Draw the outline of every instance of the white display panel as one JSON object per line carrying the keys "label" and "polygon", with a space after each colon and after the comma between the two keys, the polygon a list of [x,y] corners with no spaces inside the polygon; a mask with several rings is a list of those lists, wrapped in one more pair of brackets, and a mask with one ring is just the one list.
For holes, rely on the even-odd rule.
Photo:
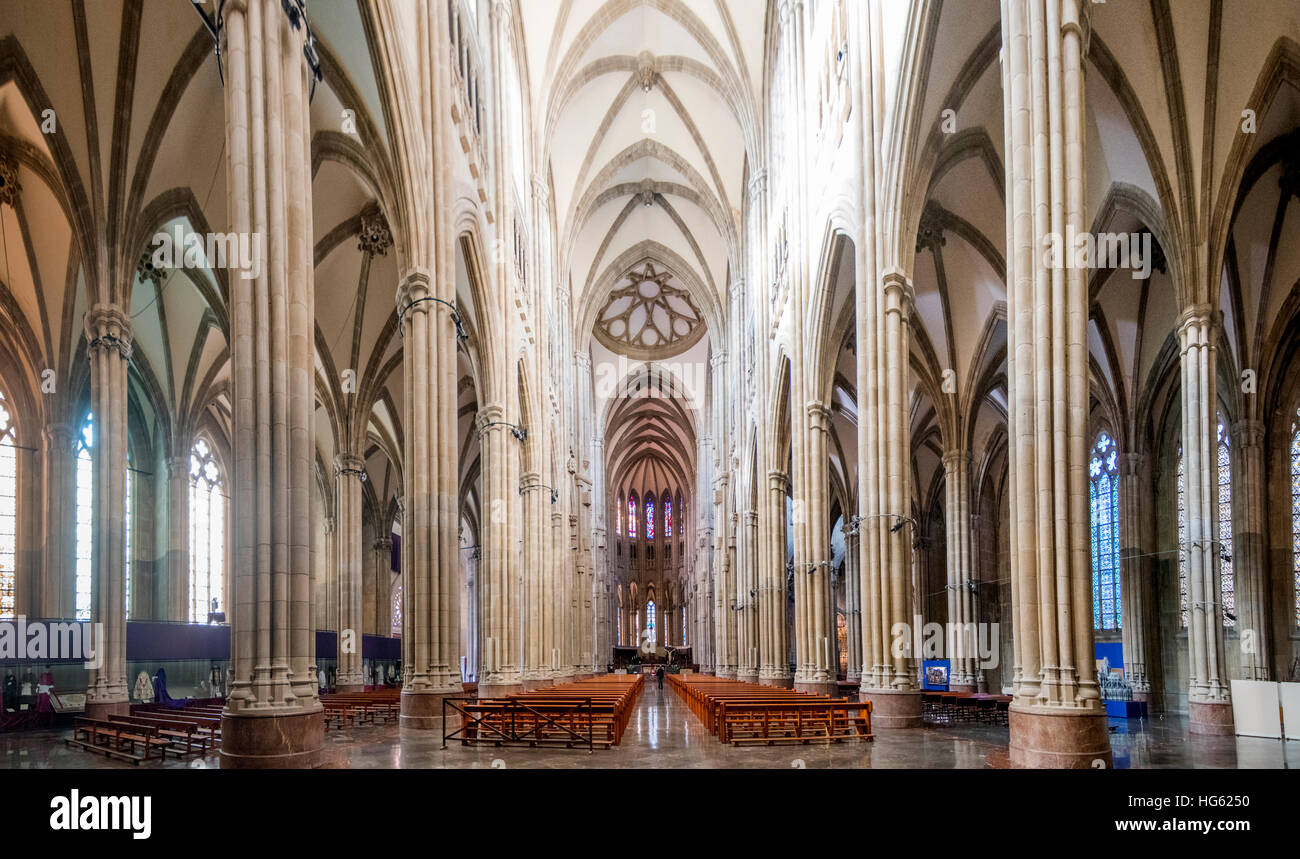
{"label": "white display panel", "polygon": [[1236,734],[1280,739],[1282,735],[1279,705],[1278,682],[1234,680],[1230,682]]}
{"label": "white display panel", "polygon": [[1281,699],[1286,738],[1290,740],[1300,740],[1300,683],[1289,682],[1278,684]]}

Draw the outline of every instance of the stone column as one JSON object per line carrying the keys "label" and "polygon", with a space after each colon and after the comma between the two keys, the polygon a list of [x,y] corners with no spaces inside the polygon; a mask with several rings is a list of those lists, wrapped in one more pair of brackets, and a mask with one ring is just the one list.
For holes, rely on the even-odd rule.
{"label": "stone column", "polygon": [[481,408],[477,419],[483,460],[482,477],[485,506],[488,511],[480,538],[483,544],[480,583],[482,634],[481,674],[479,681],[479,693],[482,698],[515,694],[523,690],[519,652],[519,598],[516,564],[510,562],[519,548],[512,544],[509,510],[513,506],[509,481],[518,465],[518,442],[512,437],[506,424],[504,407],[493,404]]}
{"label": "stone column", "polygon": [[403,607],[404,620],[403,663],[407,679],[403,686],[400,721],[403,728],[433,729],[441,726],[441,699],[461,692],[459,672],[453,665],[455,645],[460,632],[452,627],[458,562],[458,524],[455,331],[448,312],[433,300],[450,301],[452,284],[436,284],[447,296],[439,298],[427,272],[413,269],[405,275],[397,299],[405,350],[406,447],[404,488],[407,505],[403,531],[404,578]]}
{"label": "stone column", "polygon": [[96,435],[92,449],[94,472],[92,580],[91,618],[97,655],[102,658],[102,665],[89,671],[85,713],[89,718],[106,719],[109,715],[129,713],[129,689],[126,678],[125,573],[125,483],[127,460],[127,373],[132,351],[132,327],[128,315],[116,306],[98,304],[86,314],[85,327],[90,362],[91,396]]}
{"label": "stone column", "polygon": [[1147,672],[1147,644],[1149,632],[1147,594],[1155,594],[1154,584],[1151,580],[1149,560],[1143,537],[1144,503],[1150,484],[1144,480],[1145,456],[1135,453],[1127,453],[1120,456],[1119,492],[1120,516],[1121,634],[1126,677],[1132,688],[1134,701],[1147,701],[1150,693],[1150,683]]}
{"label": "stone column", "polygon": [[233,0],[226,4],[224,52],[227,149],[228,214],[233,232],[252,237],[260,258],[252,271],[231,278],[231,338],[233,422],[233,605],[231,642],[233,681],[223,717],[223,768],[306,767],[317,763],[324,727],[317,692],[311,608],[311,573],[314,548],[310,498],[314,488],[314,309],[307,65],[303,62],[304,32],[275,0]]}
{"label": "stone column", "polygon": [[362,485],[365,477],[364,460],[348,453],[335,456],[335,473],[337,520],[337,547],[339,626],[337,660],[337,692],[348,693],[363,691],[366,679],[363,673],[361,646],[364,631],[363,597],[362,500]]}
{"label": "stone column", "polygon": [[959,692],[975,692],[978,686],[977,661],[974,657],[976,633],[972,586],[969,476],[971,457],[967,450],[954,450],[944,454],[943,463],[945,469],[948,627],[946,639],[951,666],[950,689]]}
{"label": "stone column", "polygon": [[1234,519],[1233,556],[1236,600],[1235,604],[1239,636],[1242,679],[1266,681],[1270,678],[1269,663],[1273,640],[1270,618],[1270,598],[1267,573],[1265,427],[1261,420],[1240,420],[1235,426],[1232,433],[1235,443],[1233,460],[1238,466],[1233,481],[1233,497],[1237,500],[1239,513]]}
{"label": "stone column", "polygon": [[1189,732],[1231,736],[1234,731],[1224,646],[1219,564],[1221,550],[1217,530],[1218,495],[1215,322],[1211,306],[1203,305],[1187,309],[1180,318],[1179,333],[1181,354],[1183,454],[1185,458],[1187,538],[1189,622]]}
{"label": "stone column", "polygon": [[[166,612],[163,619],[180,622],[191,621],[190,588],[190,452],[183,450],[167,459],[168,530]],[[202,617],[196,619],[200,622],[206,621],[206,606]],[[175,449],[182,448],[178,442]]]}
{"label": "stone column", "polygon": [[850,683],[859,683],[862,675],[861,604],[860,559],[860,540],[858,526],[844,525],[845,549],[845,589],[846,639],[848,652],[846,681]]}
{"label": "stone column", "polygon": [[552,674],[550,666],[551,654],[546,635],[546,622],[548,615],[548,603],[553,595],[546,586],[544,540],[547,529],[544,525],[545,500],[549,495],[536,472],[527,472],[521,475],[519,491],[522,497],[523,514],[524,546],[522,569],[524,578],[523,607],[524,663],[522,680],[524,689],[531,690],[550,685]]}
{"label": "stone column", "polygon": [[58,618],[74,618],[75,612],[76,467],[76,432],[65,423],[50,423],[44,429],[45,452],[43,490],[44,571],[38,611],[41,617]]}
{"label": "stone column", "polygon": [[863,557],[864,571],[862,577],[865,604],[870,607],[863,625],[864,642],[869,642],[873,665],[864,664],[860,698],[873,703],[873,723],[885,728],[920,727],[922,721],[919,689],[906,634],[913,620],[912,544],[916,525],[910,516],[911,449],[907,407],[908,355],[914,292],[911,282],[894,269],[885,273],[875,303],[881,308],[867,342],[875,344],[874,377],[867,380],[867,407],[860,414],[880,416],[867,435],[866,455],[859,457],[866,467],[860,496],[870,496],[861,526],[868,535],[869,546]]}
{"label": "stone column", "polygon": [[381,531],[385,536],[377,537],[371,544],[375,574],[378,586],[377,602],[375,616],[376,634],[387,637],[392,637],[392,605],[391,601],[393,586],[391,563],[392,539],[387,533],[388,525],[380,525]]}
{"label": "stone column", "polygon": [[830,623],[834,610],[834,596],[831,590],[829,524],[828,442],[830,427],[830,410],[819,401],[806,404],[806,422],[803,435],[806,445],[801,470],[804,486],[796,489],[795,533],[796,549],[794,577],[796,592],[796,642],[797,670],[794,683],[796,689],[817,694],[828,694],[835,691],[836,670],[831,663],[835,651],[834,630]]}
{"label": "stone column", "polygon": [[759,607],[757,578],[758,574],[758,513],[754,510],[747,510],[742,517],[743,540],[739,542],[743,550],[740,554],[740,567],[744,574],[739,594],[743,608],[739,613],[744,636],[741,640],[737,679],[756,683],[759,679]]}
{"label": "stone column", "polygon": [[760,684],[792,689],[793,683],[787,660],[788,644],[786,624],[786,506],[788,479],[784,472],[772,471],[767,474],[767,490],[765,494],[765,517],[767,522],[768,562],[760,572],[762,576],[759,589],[759,599],[761,623],[760,634]]}
{"label": "stone column", "polygon": [[1011,567],[1015,657],[1014,696],[1010,716],[1010,757],[1013,767],[1088,767],[1111,764],[1106,718],[1095,679],[1087,486],[1088,353],[1086,335],[1088,298],[1086,270],[1047,252],[1054,242],[1086,232],[1083,61],[1086,51],[1088,3],[1077,0],[1003,0],[1004,115],[1008,128],[1008,340]]}

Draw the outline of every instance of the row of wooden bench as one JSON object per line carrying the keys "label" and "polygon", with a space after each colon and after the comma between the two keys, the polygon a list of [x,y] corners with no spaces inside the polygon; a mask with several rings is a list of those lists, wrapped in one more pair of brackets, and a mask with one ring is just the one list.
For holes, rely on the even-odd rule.
{"label": "row of wooden bench", "polygon": [[178,758],[193,756],[202,757],[215,752],[220,747],[221,733],[220,708],[195,708],[175,709],[150,705],[134,705],[130,714],[111,715],[106,720],[79,716],[74,721],[73,736],[65,739],[65,744],[136,764],[156,758],[164,761],[169,753]]}
{"label": "row of wooden bench", "polygon": [[1007,724],[1012,696],[1008,695],[929,690],[923,690],[921,694],[923,718],[929,721],[950,723],[979,721],[994,724]]}
{"label": "row of wooden bench", "polygon": [[735,745],[788,743],[839,742],[847,740],[871,740],[870,702],[857,702],[704,675],[668,675],[673,689],[693,713],[721,742]]}
{"label": "row of wooden bench", "polygon": [[571,748],[581,746],[608,748],[619,743],[630,720],[635,702],[644,685],[644,675],[604,675],[536,690],[509,697],[447,702],[461,713],[460,730],[453,730],[448,724],[444,739],[458,739],[463,743],[489,743],[497,745],[560,746]]}
{"label": "row of wooden bench", "polygon": [[400,718],[400,688],[383,688],[365,692],[321,695],[320,699],[324,712],[326,731],[332,726],[338,728],[369,724],[374,725],[379,720],[385,723]]}

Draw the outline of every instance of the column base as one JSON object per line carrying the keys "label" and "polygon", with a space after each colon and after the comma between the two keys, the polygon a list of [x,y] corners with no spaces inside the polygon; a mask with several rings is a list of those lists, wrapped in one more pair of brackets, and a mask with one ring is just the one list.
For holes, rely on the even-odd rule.
{"label": "column base", "polygon": [[789,676],[781,677],[760,677],[759,683],[764,686],[783,689],[792,689],[794,686],[793,678]]}
{"label": "column base", "polygon": [[522,683],[500,683],[492,684],[480,683],[478,686],[478,695],[479,699],[501,698],[509,697],[519,695],[524,691],[524,687]]}
{"label": "column base", "polygon": [[758,683],[759,681],[759,676],[757,671],[752,671],[746,672],[742,671],[737,673],[736,679],[741,682]]}
{"label": "column base", "polygon": [[1189,705],[1189,734],[1216,736],[1235,736],[1235,726],[1231,702],[1203,702],[1191,701]]}
{"label": "column base", "polygon": [[820,681],[796,680],[793,684],[794,691],[815,695],[829,695],[833,696],[837,693],[838,688],[834,682]]}
{"label": "column base", "polygon": [[534,691],[540,689],[547,688],[555,685],[555,681],[550,678],[524,678],[522,682],[522,691]]}
{"label": "column base", "polygon": [[225,712],[222,717],[222,747],[220,751],[220,768],[225,769],[307,769],[319,765],[325,727],[322,709],[318,706],[306,712],[262,716],[238,715]]}
{"label": "column base", "polygon": [[400,709],[399,724],[402,729],[423,730],[436,730],[442,728],[443,707],[442,702],[444,698],[463,697],[459,689],[440,692],[411,692],[403,691],[400,696]]}
{"label": "column base", "polygon": [[111,716],[118,715],[129,715],[131,705],[128,700],[116,701],[86,701],[84,717],[93,719],[106,720]]}
{"label": "column base", "polygon": [[859,700],[872,703],[871,722],[872,729],[907,729],[923,727],[921,696],[919,690],[896,691],[885,689],[860,689]]}
{"label": "column base", "polygon": [[965,694],[972,694],[976,693],[978,689],[978,685],[965,683],[960,684],[950,683],[949,686],[949,691]]}
{"label": "column base", "polygon": [[364,691],[364,684],[349,683],[345,684],[340,682],[336,684],[335,692],[338,694],[350,694],[362,692]]}
{"label": "column base", "polygon": [[1019,710],[1013,702],[1009,715],[1010,744],[1009,761],[1013,768],[1039,768],[1068,769],[1111,768],[1114,762],[1109,741],[1108,720],[1103,710],[1093,711],[1072,710],[1062,713]]}

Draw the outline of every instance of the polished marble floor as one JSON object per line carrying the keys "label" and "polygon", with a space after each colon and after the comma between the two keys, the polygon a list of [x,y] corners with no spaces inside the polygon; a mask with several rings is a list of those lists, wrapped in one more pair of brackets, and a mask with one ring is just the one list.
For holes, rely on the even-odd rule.
{"label": "polished marble floor", "polygon": [[[590,754],[583,750],[442,746],[438,732],[403,731],[394,724],[329,731],[325,737],[324,767],[355,769],[431,768],[792,768],[998,768],[1006,765],[1008,735],[1006,726],[971,725],[931,726],[916,730],[877,730],[874,742],[816,746],[734,747],[719,745],[674,693],[649,685],[638,701],[637,709],[620,746]],[[1111,743],[1117,768],[1300,768],[1300,743],[1242,737],[1216,738],[1188,737],[1184,718],[1174,716],[1142,722],[1112,720]],[[47,768],[134,768],[132,764],[70,748],[62,742],[68,731],[40,731],[0,735],[0,769]],[[152,768],[216,767],[217,758],[144,764]]]}

